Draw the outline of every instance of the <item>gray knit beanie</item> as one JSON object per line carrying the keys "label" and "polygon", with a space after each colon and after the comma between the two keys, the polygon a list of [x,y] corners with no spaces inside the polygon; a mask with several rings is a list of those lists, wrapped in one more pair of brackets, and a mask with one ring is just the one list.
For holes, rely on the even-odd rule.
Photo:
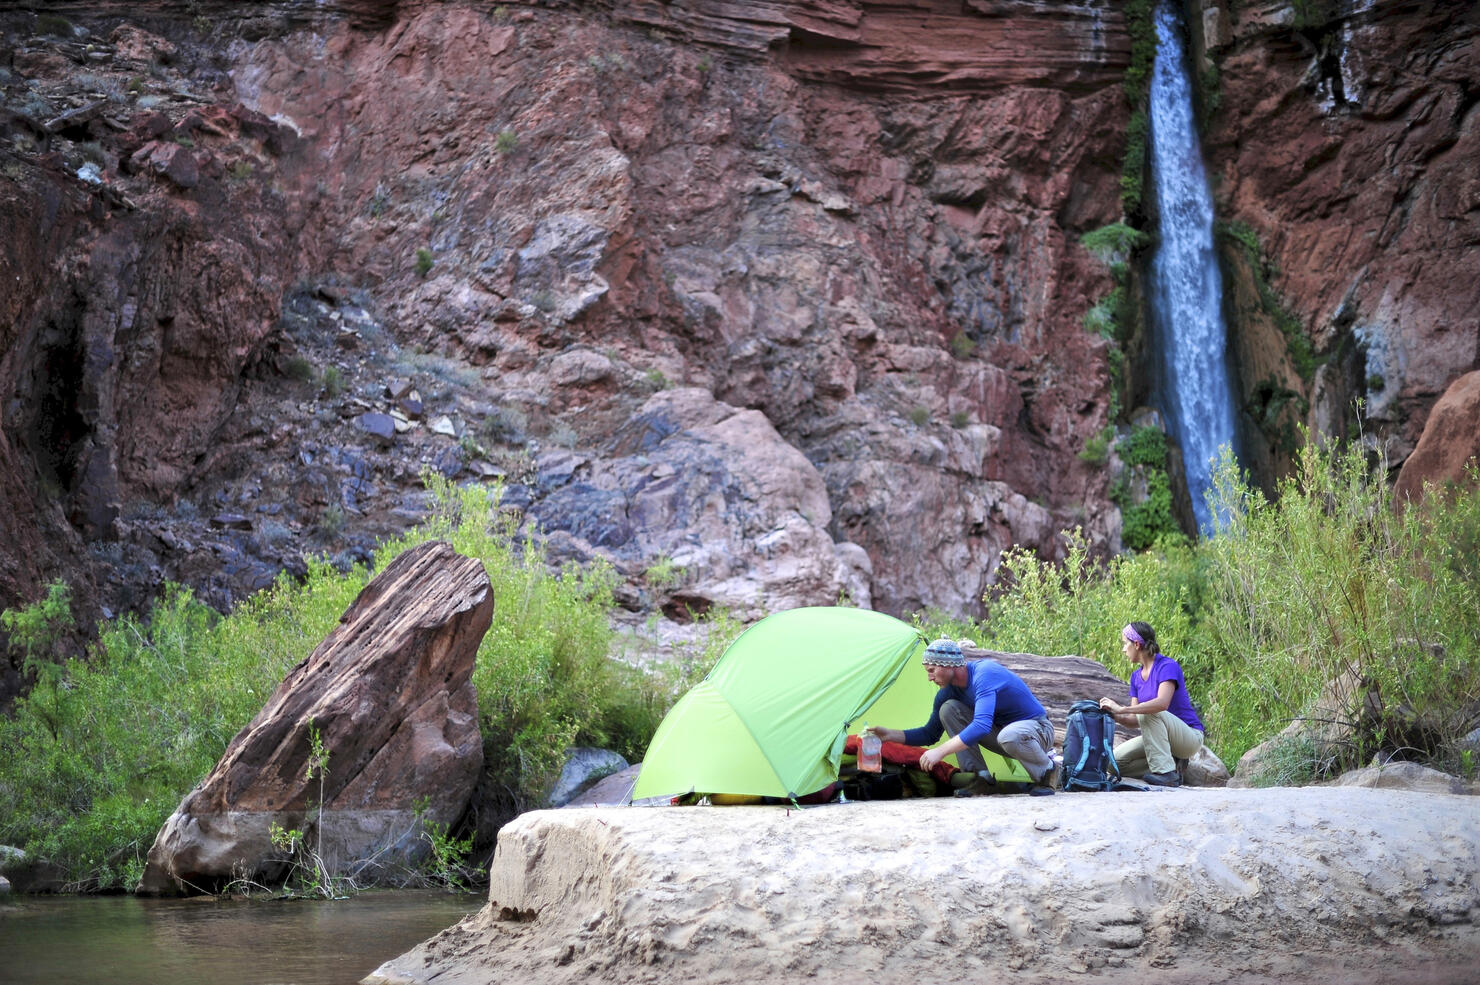
{"label": "gray knit beanie", "polygon": [[965,662],[961,647],[954,639],[942,638],[932,642],[926,650],[922,658],[922,663],[950,667],[957,667],[964,666]]}

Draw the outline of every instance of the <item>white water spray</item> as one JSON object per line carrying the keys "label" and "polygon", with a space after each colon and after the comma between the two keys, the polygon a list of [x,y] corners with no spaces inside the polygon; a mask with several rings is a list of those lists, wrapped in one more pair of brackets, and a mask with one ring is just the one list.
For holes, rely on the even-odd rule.
{"label": "white water spray", "polygon": [[1159,220],[1160,244],[1151,262],[1150,283],[1153,330],[1159,361],[1158,392],[1173,435],[1182,449],[1187,482],[1199,530],[1209,532],[1214,524],[1205,498],[1220,445],[1235,447],[1235,417],[1227,359],[1227,334],[1222,311],[1222,286],[1213,239],[1213,207],[1197,134],[1185,44],[1179,16],[1170,0],[1161,0],[1154,13],[1159,43],[1152,74],[1150,98],[1151,166]]}

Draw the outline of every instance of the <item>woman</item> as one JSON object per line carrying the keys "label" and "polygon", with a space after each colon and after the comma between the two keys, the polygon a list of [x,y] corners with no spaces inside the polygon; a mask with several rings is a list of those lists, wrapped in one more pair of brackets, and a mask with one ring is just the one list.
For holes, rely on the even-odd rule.
{"label": "woman", "polygon": [[1148,784],[1169,787],[1180,786],[1181,778],[1175,760],[1190,758],[1202,746],[1205,729],[1188,696],[1182,670],[1178,662],[1160,653],[1153,628],[1145,622],[1132,622],[1122,630],[1124,655],[1135,665],[1130,677],[1129,705],[1123,705],[1107,697],[1100,700],[1100,707],[1111,712],[1118,723],[1141,731],[1141,735],[1115,746],[1114,754],[1124,776],[1139,777]]}

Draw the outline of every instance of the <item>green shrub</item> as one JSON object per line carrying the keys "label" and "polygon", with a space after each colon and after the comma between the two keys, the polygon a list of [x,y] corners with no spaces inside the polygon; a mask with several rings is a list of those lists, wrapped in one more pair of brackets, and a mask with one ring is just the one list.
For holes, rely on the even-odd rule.
{"label": "green shrub", "polygon": [[1103,264],[1112,265],[1125,262],[1131,254],[1148,246],[1152,238],[1144,232],[1119,221],[1090,231],[1080,237],[1081,244]]}
{"label": "green shrub", "polygon": [[301,382],[310,382],[314,380],[316,373],[312,363],[307,358],[295,355],[288,358],[283,365],[285,375]]}
{"label": "green shrub", "polygon": [[922,427],[926,425],[930,418],[930,413],[927,407],[921,406],[916,406],[909,411],[909,419],[916,427]]}
{"label": "green shrub", "polygon": [[1108,459],[1110,441],[1114,434],[1114,426],[1107,426],[1089,437],[1078,455],[1081,460],[1094,465],[1103,465]]}
{"label": "green shrub", "polygon": [[965,411],[956,411],[951,414],[950,419],[951,426],[958,430],[962,429],[968,426],[971,419],[969,413]]}
{"label": "green shrub", "polygon": [[54,14],[39,14],[36,20],[36,30],[38,34],[52,35],[59,37],[73,37],[73,26],[65,17]]}
{"label": "green shrub", "polygon": [[510,153],[517,148],[519,142],[517,134],[513,129],[505,128],[498,133],[495,139],[495,149],[497,153],[502,154]]}
{"label": "green shrub", "polygon": [[1140,502],[1122,508],[1122,542],[1133,551],[1143,551],[1155,544],[1161,537],[1177,532],[1178,528],[1172,513],[1170,481],[1166,471],[1152,468],[1146,475],[1146,497]]}
{"label": "green shrub", "polygon": [[[301,584],[285,576],[223,618],[178,585],[169,587],[146,620],[126,616],[103,624],[87,661],[72,661],[55,669],[56,688],[36,688],[0,720],[0,840],[61,864],[73,889],[132,888],[154,835],[181,798],[213,767],[234,735],[254,716],[289,669],[321,642],[372,575],[360,566],[342,574],[325,560],[314,560]],[[426,524],[377,550],[374,571],[414,544],[440,538],[486,565],[496,599],[493,623],[479,648],[474,676],[486,757],[486,780],[508,814],[540,803],[570,743],[605,745],[636,761],[678,692],[707,670],[717,653],[706,653],[654,674],[608,659],[613,636],[607,618],[615,576],[605,564],[551,574],[539,545],[517,538],[511,516],[497,510],[497,491],[479,485],[460,489],[429,473],[436,509]],[[60,593],[35,606],[3,614],[7,627],[33,627],[26,639],[44,651],[65,621]],[[718,613],[710,642],[722,646],[735,627]]]}
{"label": "green shrub", "polygon": [[976,344],[965,331],[958,331],[952,338],[950,344],[952,352],[955,358],[963,360],[969,358],[976,349]]}
{"label": "green shrub", "polygon": [[1128,676],[1129,671],[1120,652],[1120,629],[1132,619],[1151,622],[1165,651],[1182,662],[1193,701],[1202,707],[1214,672],[1208,640],[1198,631],[1194,614],[1204,594],[1205,576],[1195,547],[1180,537],[1165,538],[1146,553],[1099,560],[1092,555],[1082,530],[1065,531],[1067,553],[1062,563],[1046,562],[1028,550],[1015,547],[1002,555],[1001,589],[985,598],[988,612],[979,637],[998,649],[1046,654],[1076,654],[1098,660],[1117,675]]}
{"label": "green shrub", "polygon": [[1122,462],[1128,466],[1147,466],[1161,469],[1165,469],[1167,462],[1167,449],[1165,432],[1152,425],[1146,425],[1135,429],[1129,434],[1116,443],[1115,450]]}
{"label": "green shrub", "polygon": [[434,260],[432,251],[427,248],[420,248],[416,251],[415,270],[418,275],[425,278],[432,269],[434,265]]}
{"label": "green shrub", "polygon": [[1299,455],[1295,473],[1280,484],[1274,501],[1247,485],[1227,456],[1215,477],[1215,508],[1225,528],[1205,546],[1210,563],[1211,597],[1206,616],[1225,669],[1214,690],[1212,710],[1226,731],[1228,744],[1237,755],[1303,713],[1327,685],[1351,670],[1379,699],[1355,722],[1354,739],[1333,768],[1364,764],[1378,749],[1421,760],[1453,755],[1442,743],[1475,728],[1480,689],[1480,478],[1472,469],[1463,485],[1399,512],[1385,481],[1385,463],[1369,464],[1360,447],[1323,449],[1308,441]]}

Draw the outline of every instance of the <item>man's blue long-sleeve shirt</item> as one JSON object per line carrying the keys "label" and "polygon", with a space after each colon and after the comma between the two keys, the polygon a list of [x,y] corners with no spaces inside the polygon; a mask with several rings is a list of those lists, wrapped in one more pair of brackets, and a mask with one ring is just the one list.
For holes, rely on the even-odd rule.
{"label": "man's blue long-sleeve shirt", "polygon": [[958,736],[969,746],[977,745],[987,735],[1012,722],[1034,719],[1044,715],[1046,711],[1021,678],[994,660],[980,660],[967,663],[968,679],[964,686],[949,685],[938,689],[929,719],[925,725],[905,730],[905,744],[921,746],[931,746],[944,732],[939,711],[946,700],[956,699],[974,708],[973,720]]}

